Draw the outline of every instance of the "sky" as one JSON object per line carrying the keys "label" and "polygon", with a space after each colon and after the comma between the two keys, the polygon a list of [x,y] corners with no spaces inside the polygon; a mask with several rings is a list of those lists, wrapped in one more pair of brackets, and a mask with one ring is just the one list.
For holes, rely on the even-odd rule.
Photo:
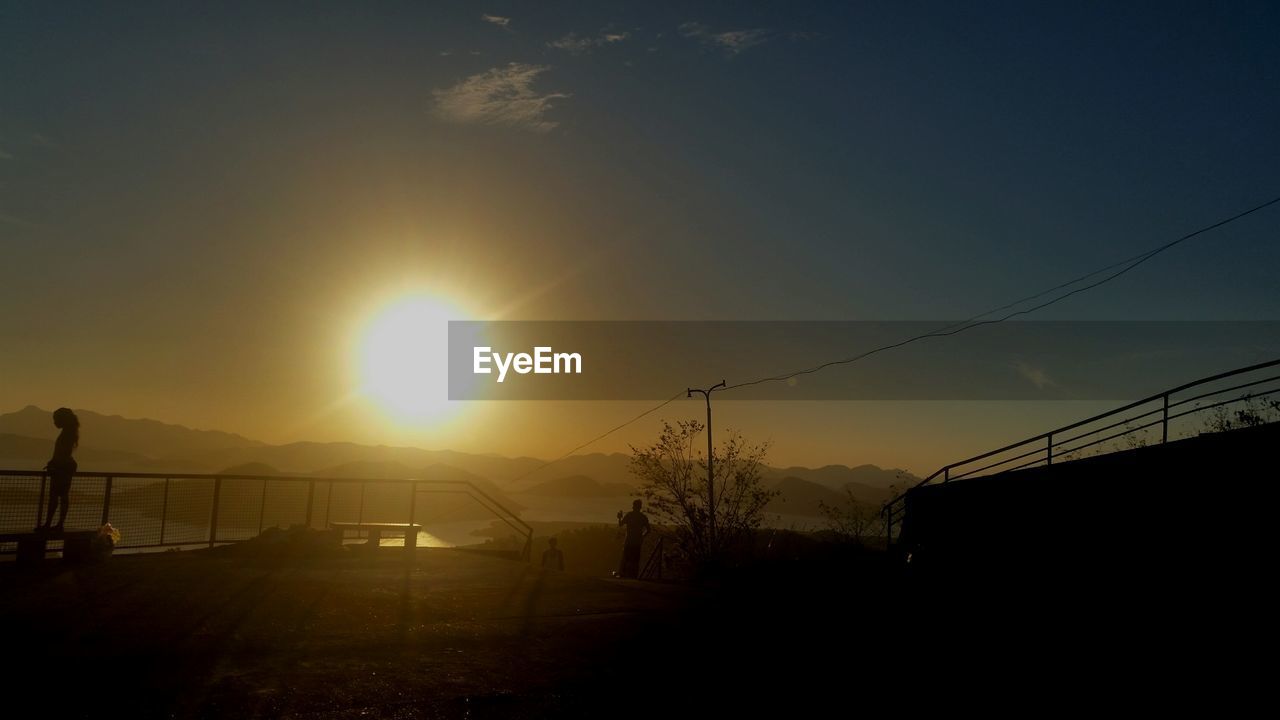
{"label": "sky", "polygon": [[[435,296],[461,320],[950,320],[969,316],[1150,248],[1280,194],[1280,8],[1273,3],[675,3],[226,3],[215,6],[7,2],[0,17],[0,411],[64,405],[235,432],[266,441],[340,440],[554,457],[652,405],[610,402],[468,402],[428,422],[408,422],[362,390],[361,364],[371,322],[402,297]],[[717,422],[772,441],[775,464],[874,463],[923,471],[1105,408],[1109,403],[722,403]],[[1280,211],[1272,209],[1178,247],[1116,282],[1036,315],[1067,320],[1277,320]],[[614,452],[653,439],[660,418],[701,416],[692,400],[631,426],[590,449]],[[678,388],[721,378],[672,378]]]}

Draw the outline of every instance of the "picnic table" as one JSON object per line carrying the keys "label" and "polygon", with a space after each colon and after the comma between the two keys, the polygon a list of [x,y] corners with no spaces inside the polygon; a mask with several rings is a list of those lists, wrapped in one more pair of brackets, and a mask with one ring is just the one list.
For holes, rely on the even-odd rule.
{"label": "picnic table", "polygon": [[341,540],[345,538],[348,531],[367,532],[368,540],[366,544],[372,548],[378,547],[383,533],[400,534],[405,537],[405,548],[410,551],[415,548],[418,533],[422,529],[422,525],[409,523],[338,522],[337,522],[330,522],[328,527],[339,532]]}

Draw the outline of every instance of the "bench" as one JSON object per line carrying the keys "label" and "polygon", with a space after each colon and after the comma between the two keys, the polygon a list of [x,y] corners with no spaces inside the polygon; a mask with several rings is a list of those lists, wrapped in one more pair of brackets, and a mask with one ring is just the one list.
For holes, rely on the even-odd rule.
{"label": "bench", "polygon": [[0,534],[0,543],[17,542],[17,564],[24,565],[37,564],[43,560],[47,552],[47,543],[52,540],[61,540],[63,544],[63,559],[68,562],[82,562],[89,559],[92,549],[92,543],[97,534],[97,530],[77,531],[51,531]]}
{"label": "bench", "polygon": [[347,531],[368,532],[368,540],[366,544],[371,548],[378,548],[383,533],[400,534],[405,537],[405,549],[412,551],[416,546],[417,536],[423,525],[408,523],[330,522],[329,527],[338,532],[340,540],[346,537]]}

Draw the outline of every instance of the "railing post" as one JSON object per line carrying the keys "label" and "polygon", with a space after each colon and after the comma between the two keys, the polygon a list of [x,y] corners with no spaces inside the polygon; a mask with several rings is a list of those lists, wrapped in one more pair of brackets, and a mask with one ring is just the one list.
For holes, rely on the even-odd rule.
{"label": "railing post", "polygon": [[360,484],[360,490],[361,488],[357,522],[359,524],[363,522],[363,510],[366,486],[368,482],[362,481]]}
{"label": "railing post", "polygon": [[325,514],[325,529],[329,528],[331,508],[332,506],[332,493],[334,484],[331,479],[328,483],[328,487]]}
{"label": "railing post", "polygon": [[214,490],[212,510],[211,513],[209,547],[213,548],[216,542],[216,534],[218,522],[218,516],[220,500],[221,482],[221,478],[219,477],[214,479]]}
{"label": "railing post", "polygon": [[314,500],[315,480],[308,481],[308,492],[306,510],[306,516],[305,521],[308,528],[312,528],[313,504]]}
{"label": "railing post", "polygon": [[409,519],[408,521],[411,526],[414,522],[417,491],[417,481],[410,481],[410,488]]}
{"label": "railing post", "polygon": [[1162,422],[1162,444],[1167,443],[1168,431],[1168,426],[1169,396],[1166,392],[1162,397],[1163,401]]}
{"label": "railing post", "polygon": [[260,502],[260,509],[259,530],[258,535],[261,535],[264,527],[265,511],[265,502],[267,493],[268,483],[270,481],[264,480]]}
{"label": "railing post", "polygon": [[1047,440],[1046,453],[1046,464],[1051,466],[1053,458],[1053,453],[1052,451],[1053,447],[1052,432],[1046,436]]}
{"label": "railing post", "polygon": [[45,500],[46,487],[48,480],[47,473],[41,473],[40,490],[38,502],[36,508],[37,517],[36,518],[36,527],[43,526],[43,519],[46,513]]}
{"label": "railing post", "polygon": [[160,529],[159,544],[164,546],[165,536],[165,529],[167,518],[167,509],[170,485],[170,478],[165,478],[162,505],[162,511],[160,521]]}
{"label": "railing post", "polygon": [[104,498],[100,525],[104,525],[108,523],[109,517],[110,502],[113,482],[113,477],[106,477],[104,492]]}

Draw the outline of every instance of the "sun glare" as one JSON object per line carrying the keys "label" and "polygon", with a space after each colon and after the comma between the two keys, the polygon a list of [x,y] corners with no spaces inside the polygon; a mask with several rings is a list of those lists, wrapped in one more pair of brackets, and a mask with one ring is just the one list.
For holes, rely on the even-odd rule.
{"label": "sun glare", "polygon": [[359,344],[361,392],[401,420],[416,423],[436,423],[451,418],[460,411],[462,403],[448,401],[447,357],[448,321],[468,319],[455,305],[438,297],[419,295],[400,299],[381,310],[368,325]]}

